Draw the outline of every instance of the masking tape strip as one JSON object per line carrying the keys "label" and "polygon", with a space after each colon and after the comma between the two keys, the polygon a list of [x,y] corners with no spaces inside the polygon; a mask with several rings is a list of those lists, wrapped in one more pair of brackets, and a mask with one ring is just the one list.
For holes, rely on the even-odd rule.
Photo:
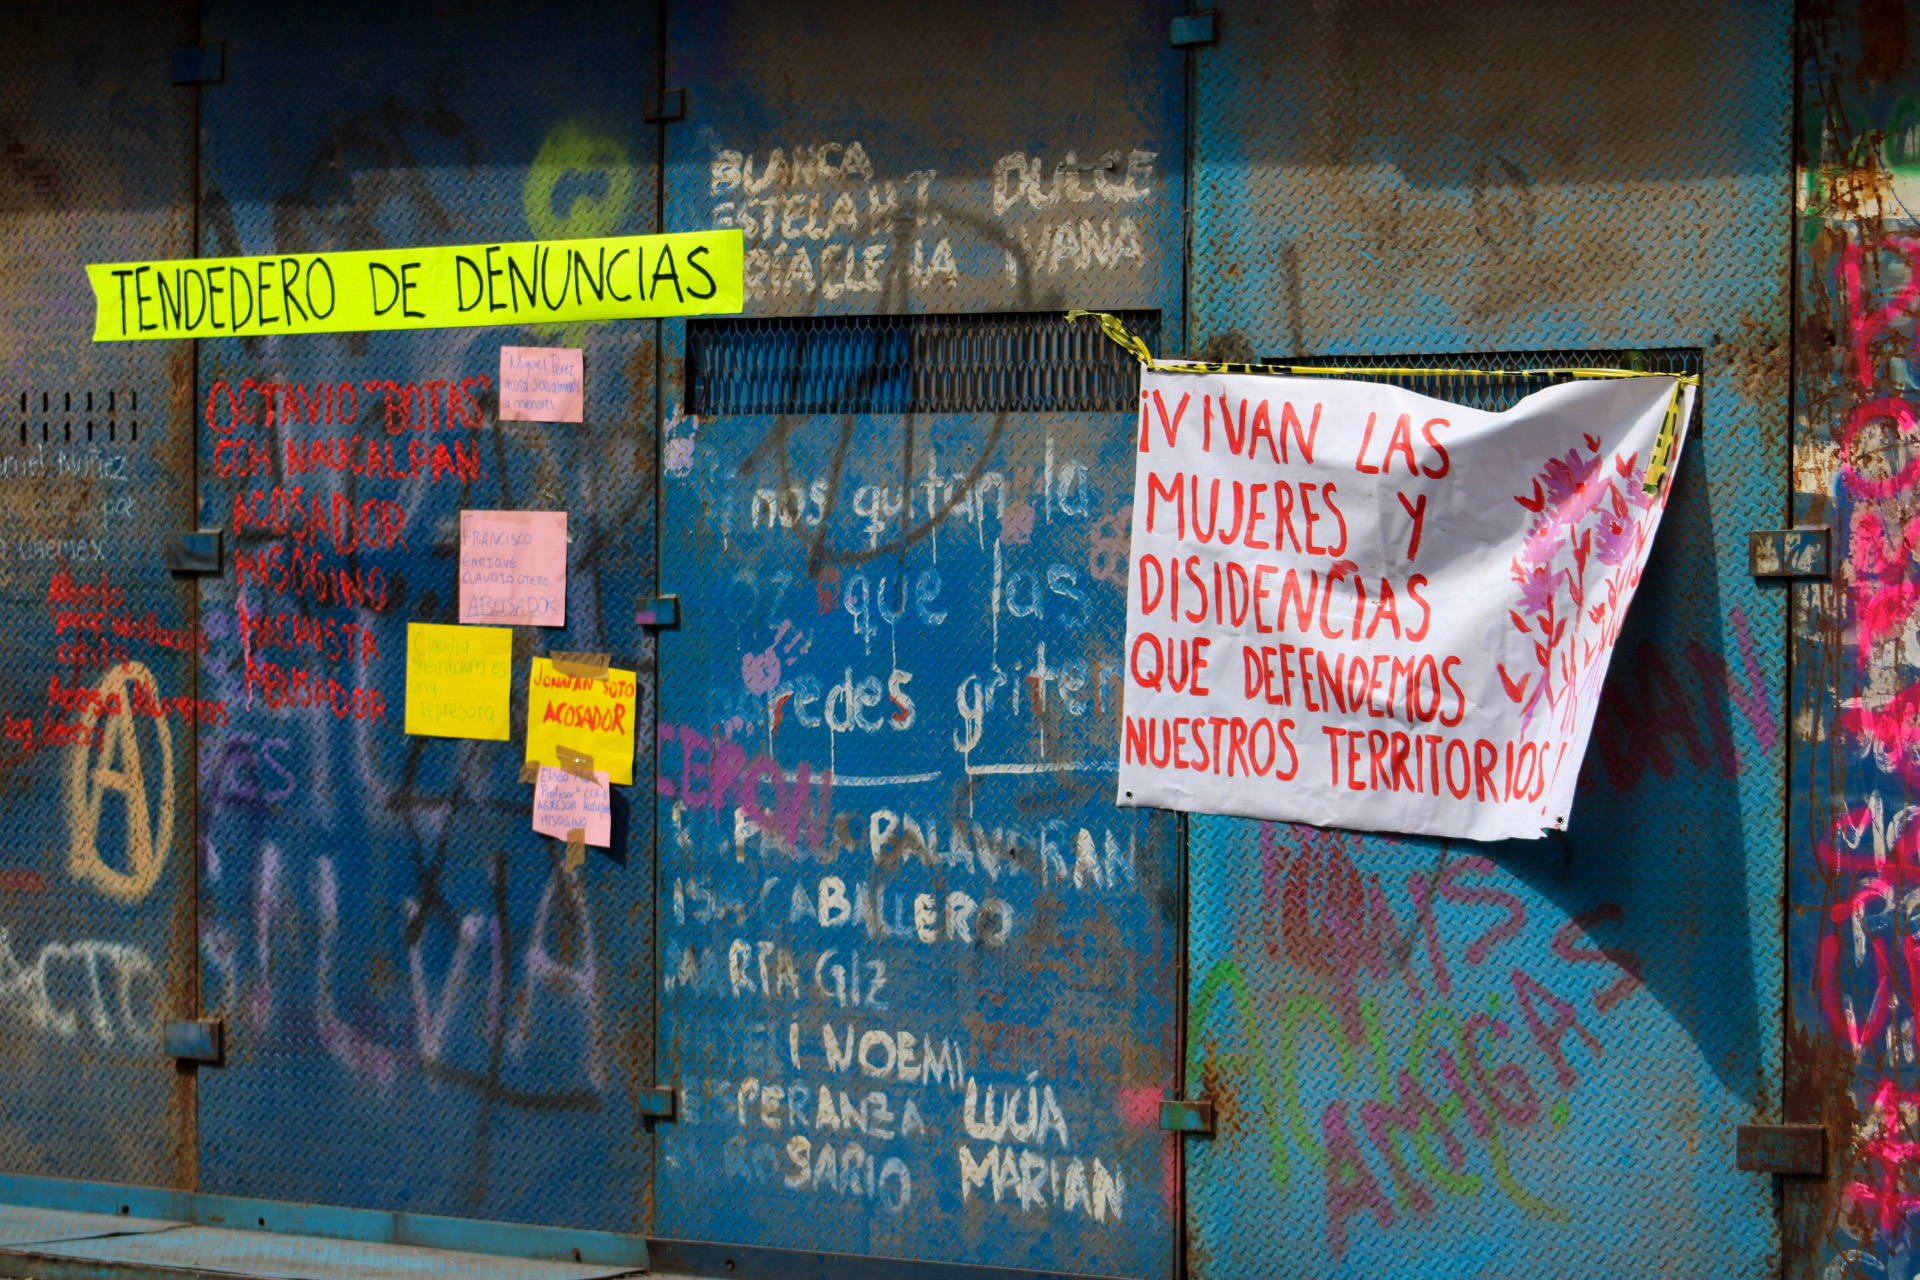
{"label": "masking tape strip", "polygon": [[585,862],[585,839],[586,833],[584,828],[576,827],[568,830],[564,867],[569,874],[575,871]]}
{"label": "masking tape strip", "polygon": [[611,656],[607,653],[567,652],[551,652],[546,655],[549,662],[557,673],[576,679],[607,679]]}
{"label": "masking tape strip", "polygon": [[539,770],[541,766],[537,761],[528,761],[523,764],[518,780],[522,783],[537,783]]}
{"label": "masking tape strip", "polygon": [[555,750],[558,767],[569,774],[587,781],[596,781],[593,757],[563,745],[556,744]]}

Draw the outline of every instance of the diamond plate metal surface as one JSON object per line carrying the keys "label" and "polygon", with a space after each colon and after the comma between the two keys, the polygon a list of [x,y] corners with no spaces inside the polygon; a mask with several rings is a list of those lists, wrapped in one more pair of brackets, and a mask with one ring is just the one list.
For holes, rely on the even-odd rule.
{"label": "diamond plate metal surface", "polygon": [[[1790,1274],[1878,1277],[1911,1270],[1915,1175],[1907,875],[1913,751],[1909,412],[1920,180],[1912,22],[1899,4],[1808,6],[1805,23],[1799,443],[1786,511],[1789,13],[1781,3],[1594,6],[1231,3],[1212,46],[1170,50],[1171,5],[673,6],[664,84],[686,87],[685,120],[646,124],[660,16],[648,8],[298,9],[216,0],[201,7],[19,4],[1,12],[0,377],[0,817],[0,1168],[255,1196],[903,1258],[1143,1277],[1172,1271],[1182,1207],[1194,1276],[1559,1274],[1774,1275],[1774,1185],[1734,1166],[1739,1124],[1825,1123],[1828,1177],[1784,1188]],[[1686,346],[1705,353],[1704,407],[1597,726],[1569,836],[1518,849],[1395,841],[1203,818],[1191,822],[1187,1059],[1177,1095],[1180,869],[1174,822],[1110,805],[1131,460],[1126,418],[1086,412],[686,416],[682,324],[329,336],[94,348],[76,295],[84,261],[642,232],[735,225],[748,235],[749,318],[1149,308],[1211,358]],[[625,865],[591,858],[577,882],[529,826],[517,746],[402,735],[406,622],[451,620],[461,507],[564,508],[574,519],[568,629],[519,634],[515,710],[536,649],[606,650],[641,672],[641,725],[661,752],[637,762]],[[501,343],[586,347],[588,423],[554,428],[492,421]],[[1749,529],[1833,526],[1834,585],[1756,583],[1744,556]],[[160,1051],[164,1019],[225,1018],[227,1066],[183,1075]],[[198,582],[164,572],[164,535],[224,528],[226,572]],[[224,82],[176,88],[172,52],[220,47]],[[1213,1103],[1213,1137],[1160,1132],[1170,1097]],[[1191,263],[1182,264],[1187,65],[1196,162]],[[1779,854],[1789,722],[1798,733],[1788,879]],[[680,624],[655,640],[633,618],[661,592],[678,592]],[[1782,705],[1788,591],[1799,609],[1794,719]],[[646,1121],[643,1089],[676,1087],[677,1119]]]}
{"label": "diamond plate metal surface", "polygon": [[191,1010],[193,999],[191,788],[197,737],[191,640],[194,591],[170,577],[160,559],[159,533],[191,522],[190,354],[184,343],[137,350],[93,346],[84,263],[180,255],[191,247],[191,96],[168,83],[167,51],[193,32],[190,7],[100,4],[8,6],[0,23],[0,357],[0,783],[0,1043],[0,1168],[28,1172],[173,1184],[193,1178],[192,1085],[160,1051],[160,1022]]}
{"label": "diamond plate metal surface", "polygon": [[[636,600],[653,595],[653,327],[650,323],[206,341],[199,376],[201,524],[228,529],[229,571],[203,584],[208,645],[202,678],[233,711],[204,751],[202,947],[206,1014],[227,1019],[227,1066],[202,1075],[200,1132],[203,1187],[235,1195],[635,1231],[643,1228],[651,1149],[632,1092],[652,1083],[651,804],[631,800],[626,863],[593,856],[576,877],[562,869],[563,846],[530,831],[531,788],[519,782],[530,655],[551,650],[606,652],[641,674],[641,725],[651,720],[651,641],[633,621]],[[635,81],[652,63],[647,14],[610,6],[539,17],[506,3],[442,10],[380,6],[304,11],[254,2],[208,4],[202,39],[226,44],[226,83],[204,91],[202,253],[214,255],[644,233],[655,220],[653,131],[641,123]],[[516,629],[512,740],[488,743],[403,734],[407,623],[457,620],[457,513],[464,508],[565,510],[569,516],[567,627]],[[495,422],[501,345],[584,347],[587,419],[583,425]]]}
{"label": "diamond plate metal surface", "polygon": [[[1177,965],[1175,828],[1172,819],[1113,808],[1121,605],[1132,469],[1128,415],[1053,412],[687,417],[671,409],[664,442],[665,589],[682,593],[685,622],[662,639],[661,807],[662,1060],[681,1087],[679,1121],[659,1130],[659,1236],[1110,1276],[1166,1274],[1173,1258],[1173,1139],[1158,1132],[1158,1107],[1173,1081]],[[673,9],[667,82],[688,85],[689,118],[668,128],[667,223],[673,229],[732,222],[748,232],[748,316],[1052,311],[1091,305],[1179,312],[1180,62],[1165,46],[1165,6],[837,5],[826,11],[724,2]],[[665,325],[666,403],[679,406],[684,326]]]}
{"label": "diamond plate metal surface", "polygon": [[1207,818],[1192,821],[1188,1090],[1216,1101],[1219,1136],[1188,1147],[1189,1258],[1195,1276],[1562,1274],[1772,1275],[1779,1252],[1771,1183],[1734,1169],[1734,1126],[1779,1118],[1785,596],[1746,575],[1746,531],[1780,524],[1786,475],[1786,194],[1789,16],[1786,6],[1225,6],[1219,47],[1197,53],[1193,334],[1212,357],[1685,346],[1705,354],[1704,425],[1681,459],[1673,504],[1619,650],[1567,835],[1520,847],[1393,840]]}

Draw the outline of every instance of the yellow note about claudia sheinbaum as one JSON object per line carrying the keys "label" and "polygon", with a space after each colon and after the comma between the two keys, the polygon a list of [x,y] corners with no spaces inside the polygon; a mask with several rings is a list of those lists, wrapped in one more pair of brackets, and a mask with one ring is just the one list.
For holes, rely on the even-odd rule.
{"label": "yellow note about claudia sheinbaum", "polygon": [[529,679],[526,761],[549,766],[557,763],[556,747],[563,746],[592,757],[594,770],[605,771],[613,784],[632,785],[636,705],[636,672],[609,668],[604,678],[595,679],[562,674],[545,658],[535,657]]}
{"label": "yellow note about claudia sheinbaum", "polygon": [[512,628],[409,623],[405,693],[405,730],[406,734],[506,741],[510,736],[510,703],[512,652]]}

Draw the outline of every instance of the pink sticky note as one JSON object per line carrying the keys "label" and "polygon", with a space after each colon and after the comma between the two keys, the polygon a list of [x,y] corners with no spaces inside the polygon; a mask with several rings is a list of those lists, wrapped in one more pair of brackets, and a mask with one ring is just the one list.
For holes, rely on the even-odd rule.
{"label": "pink sticky note", "polygon": [[609,773],[596,770],[594,783],[557,768],[541,766],[538,773],[531,826],[535,832],[566,840],[571,829],[585,829],[585,844],[603,848],[611,846],[611,822]]}
{"label": "pink sticky note", "polygon": [[471,624],[565,626],[567,547],[567,513],[561,512],[513,511],[461,511],[459,577],[460,622]]}
{"label": "pink sticky note", "polygon": [[502,346],[501,351],[498,418],[503,421],[558,422],[582,422],[584,405],[583,350]]}

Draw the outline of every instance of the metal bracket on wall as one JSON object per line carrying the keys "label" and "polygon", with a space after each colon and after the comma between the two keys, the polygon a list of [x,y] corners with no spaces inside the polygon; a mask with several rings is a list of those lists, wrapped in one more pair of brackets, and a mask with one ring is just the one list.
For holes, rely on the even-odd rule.
{"label": "metal bracket on wall", "polygon": [[683,120],[686,114],[686,89],[674,87],[651,92],[647,95],[644,103],[643,118],[647,123],[662,123]]}
{"label": "metal bracket on wall", "polygon": [[1212,10],[1174,16],[1171,20],[1169,37],[1171,46],[1175,48],[1187,48],[1214,45],[1217,41],[1216,15]]}
{"label": "metal bracket on wall", "polygon": [[1804,526],[1786,529],[1750,531],[1749,536],[1749,573],[1756,577],[1830,578],[1830,529],[1826,526]]}
{"label": "metal bracket on wall", "polygon": [[1215,1115],[1213,1101],[1202,1100],[1166,1100],[1161,1103],[1159,1128],[1163,1131],[1211,1135],[1215,1130]]}
{"label": "metal bracket on wall", "polygon": [[181,1060],[220,1066],[224,1064],[224,1022],[220,1019],[180,1019],[165,1021],[163,1028],[163,1047],[166,1055]]}
{"label": "metal bracket on wall", "polygon": [[166,533],[162,539],[162,559],[172,573],[220,576],[223,572],[223,532],[219,529],[203,529],[190,531]]}
{"label": "metal bracket on wall", "polygon": [[1826,1131],[1822,1125],[1793,1124],[1789,1125],[1738,1125],[1736,1133],[1736,1166],[1740,1171],[1819,1177],[1825,1174]]}
{"label": "metal bracket on wall", "polygon": [[174,50],[171,60],[171,82],[177,86],[187,86],[224,83],[224,43],[179,47]]}
{"label": "metal bracket on wall", "polygon": [[655,1120],[673,1120],[677,1118],[677,1090],[672,1087],[648,1087],[637,1090],[637,1109],[643,1117]]}
{"label": "metal bracket on wall", "polygon": [[637,602],[635,621],[637,625],[658,628],[677,627],[680,623],[680,599],[676,594],[643,598]]}

